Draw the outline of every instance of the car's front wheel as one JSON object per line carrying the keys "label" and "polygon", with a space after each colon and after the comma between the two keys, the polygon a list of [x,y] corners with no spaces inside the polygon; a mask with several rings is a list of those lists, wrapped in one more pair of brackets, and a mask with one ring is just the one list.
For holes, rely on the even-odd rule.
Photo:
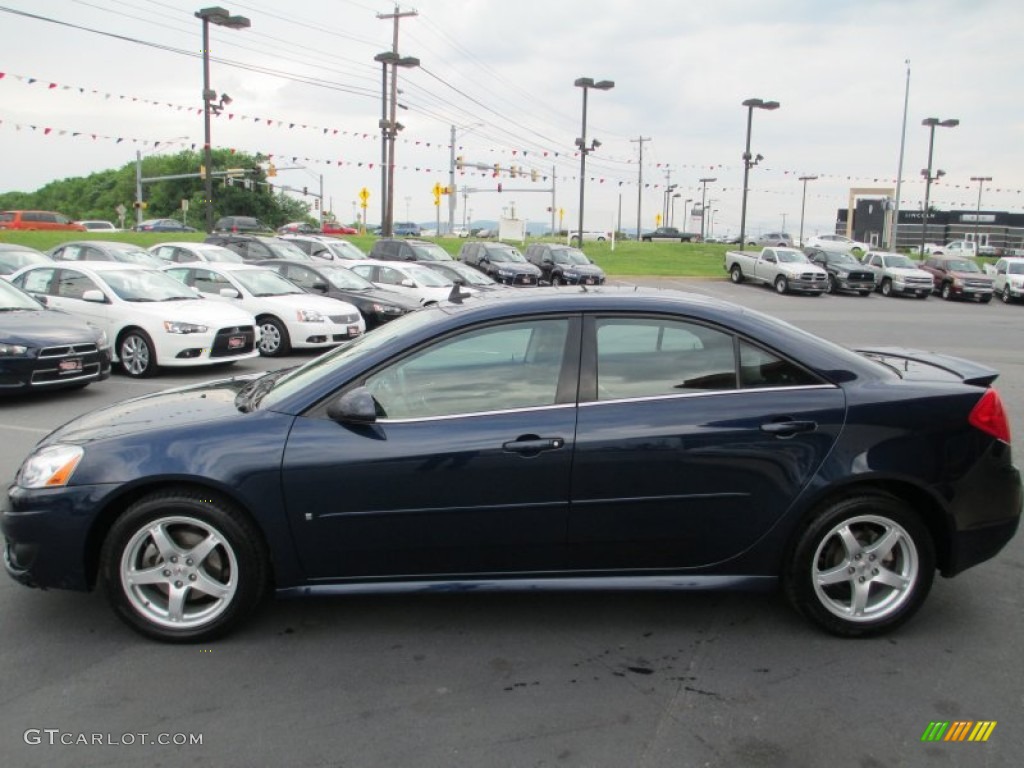
{"label": "car's front wheel", "polygon": [[125,332],[118,342],[118,355],[122,369],[126,375],[135,378],[141,378],[153,376],[157,370],[157,359],[153,343],[148,334],[138,328]]}
{"label": "car's front wheel", "polygon": [[835,279],[833,275],[829,274],[827,280],[826,293],[831,294],[835,294],[837,289]]}
{"label": "car's front wheel", "polygon": [[100,573],[109,602],[121,619],[138,632],[155,639],[170,642],[197,642],[210,640],[230,630],[253,610],[266,590],[267,562],[258,532],[244,514],[227,501],[207,492],[179,489],[153,493],[132,504],[113,525],[104,542],[100,558]]}
{"label": "car's front wheel", "polygon": [[801,533],[784,577],[784,585],[788,600],[806,617],[833,634],[849,637],[876,635],[894,628],[911,617],[924,601],[933,582],[935,563],[934,546],[927,529],[913,510],[899,499],[884,495],[857,495],[840,500],[823,509]]}
{"label": "car's front wheel", "polygon": [[279,319],[272,317],[264,317],[259,320],[261,332],[261,338],[259,344],[259,352],[262,356],[273,357],[287,355],[291,348],[290,341],[287,329]]}
{"label": "car's front wheel", "polygon": [[944,300],[951,301],[953,298],[952,286],[948,283],[944,283],[941,288],[940,295]]}
{"label": "car's front wheel", "polygon": [[892,281],[887,278],[882,281],[880,290],[883,296],[889,297],[893,294],[892,287]]}
{"label": "car's front wheel", "polygon": [[1001,299],[1004,304],[1008,304],[1012,303],[1013,299],[1009,286],[1004,286],[1004,287],[1000,295]]}
{"label": "car's front wheel", "polygon": [[779,294],[783,294],[787,293],[788,289],[788,282],[785,276],[780,275],[775,279],[774,285],[776,290]]}

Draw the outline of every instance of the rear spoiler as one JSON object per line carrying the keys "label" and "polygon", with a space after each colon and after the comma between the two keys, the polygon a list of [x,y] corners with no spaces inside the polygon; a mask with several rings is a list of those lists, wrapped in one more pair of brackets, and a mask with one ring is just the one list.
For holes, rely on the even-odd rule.
{"label": "rear spoiler", "polygon": [[856,352],[895,368],[903,378],[920,380],[934,379],[939,371],[973,386],[988,387],[999,375],[999,371],[966,359],[940,353],[900,347],[871,347],[869,348],[855,348]]}

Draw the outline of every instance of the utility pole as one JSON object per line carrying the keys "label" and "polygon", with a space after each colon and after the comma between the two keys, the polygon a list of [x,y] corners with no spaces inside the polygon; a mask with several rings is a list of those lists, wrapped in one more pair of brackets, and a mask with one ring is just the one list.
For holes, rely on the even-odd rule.
{"label": "utility pole", "polygon": [[448,195],[448,234],[451,233],[454,227],[454,221],[457,196],[455,192],[455,159],[456,127],[453,123],[450,127],[450,155]]}
{"label": "utility pole", "polygon": [[388,179],[387,184],[388,191],[386,207],[386,217],[382,225],[382,235],[389,238],[393,233],[394,207],[394,177],[395,155],[395,138],[398,128],[396,116],[397,106],[397,82],[399,26],[401,18],[417,16],[418,12],[414,10],[402,12],[396,3],[394,12],[390,14],[377,14],[377,19],[393,19],[393,43],[392,52],[394,56],[391,62],[390,102],[390,129],[387,170]]}
{"label": "utility pole", "polygon": [[639,148],[638,169],[638,196],[637,213],[636,236],[639,241],[641,234],[642,211],[643,173],[643,142],[651,140],[651,137],[644,137],[641,135],[636,139],[630,139],[631,143],[636,142]]}
{"label": "utility pole", "polygon": [[666,187],[666,191],[663,196],[662,225],[667,226],[669,196],[674,188],[670,183],[671,173],[672,173],[671,168],[666,168],[665,171]]}

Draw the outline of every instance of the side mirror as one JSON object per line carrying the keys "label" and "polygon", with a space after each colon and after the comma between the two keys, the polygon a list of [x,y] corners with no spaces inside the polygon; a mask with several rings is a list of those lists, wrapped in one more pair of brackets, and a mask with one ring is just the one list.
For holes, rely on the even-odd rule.
{"label": "side mirror", "polygon": [[311,287],[313,291],[319,292],[325,294],[328,292],[328,286],[326,282],[318,281],[313,283]]}
{"label": "side mirror", "polygon": [[32,293],[32,297],[45,307],[48,307],[48,296],[44,294],[40,294]]}
{"label": "side mirror", "polygon": [[107,300],[104,294],[99,289],[90,289],[83,292],[82,296],[82,300],[95,303],[107,303]]}
{"label": "side mirror", "polygon": [[233,288],[221,288],[218,293],[221,297],[234,299],[240,297],[238,290]]}
{"label": "side mirror", "polygon": [[364,387],[357,387],[333,401],[327,408],[327,416],[332,420],[339,423],[371,424],[376,422],[378,415],[378,404],[369,391]]}
{"label": "side mirror", "polygon": [[408,278],[402,279],[400,284],[405,287],[411,288],[415,288],[415,282]]}

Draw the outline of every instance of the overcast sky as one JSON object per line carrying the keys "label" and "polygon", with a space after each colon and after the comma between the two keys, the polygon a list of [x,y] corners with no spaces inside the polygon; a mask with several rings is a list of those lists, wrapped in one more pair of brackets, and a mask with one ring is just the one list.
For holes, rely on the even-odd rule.
{"label": "overcast sky", "polygon": [[[706,187],[716,234],[738,234],[748,97],[779,101],[778,111],[754,110],[752,152],[765,157],[751,173],[747,231],[799,230],[803,174],[820,177],[807,184],[805,234],[834,230],[836,209],[846,207],[850,187],[893,188],[897,176],[908,64],[910,73],[901,207],[917,209],[923,200],[929,133],[923,118],[960,119],[959,127],[936,129],[933,168],[947,172],[931,193],[936,207],[974,210],[980,185],[971,176],[992,176],[983,188],[983,210],[1024,210],[1024,155],[1021,151],[1024,11],[1015,0],[719,0],[705,4],[667,0],[423,0],[400,10],[419,12],[400,21],[399,54],[420,58],[422,68],[400,71],[399,121],[405,126],[396,146],[395,219],[434,220],[432,186],[448,183],[450,125],[458,126],[457,153],[469,163],[501,164],[502,178],[474,169],[456,175],[457,184],[479,190],[467,198],[473,219],[495,218],[513,204],[519,217],[548,222],[553,181],[566,228],[577,225],[580,160],[573,143],[581,132],[582,90],[573,86],[577,77],[614,80],[614,90],[588,92],[587,137],[602,143],[586,160],[586,227],[612,228],[621,214],[624,229],[636,226],[638,190],[642,190],[642,228],[653,228],[668,184],[678,184],[675,225],[687,228],[682,203],[702,196],[701,178],[716,178]],[[53,180],[120,166],[143,154],[203,146],[201,24],[192,14],[209,3],[174,0],[0,0],[0,191],[33,190]],[[211,27],[211,86],[234,100],[213,123],[213,145],[275,156],[279,184],[315,188],[323,175],[325,197],[341,220],[351,220],[360,188],[370,190],[369,222],[379,221],[381,70],[373,56],[392,47],[392,4],[340,0],[224,2],[229,11],[252,19],[248,31]],[[538,172],[538,180],[507,177],[510,164]],[[456,224],[464,217],[460,196]]]}

